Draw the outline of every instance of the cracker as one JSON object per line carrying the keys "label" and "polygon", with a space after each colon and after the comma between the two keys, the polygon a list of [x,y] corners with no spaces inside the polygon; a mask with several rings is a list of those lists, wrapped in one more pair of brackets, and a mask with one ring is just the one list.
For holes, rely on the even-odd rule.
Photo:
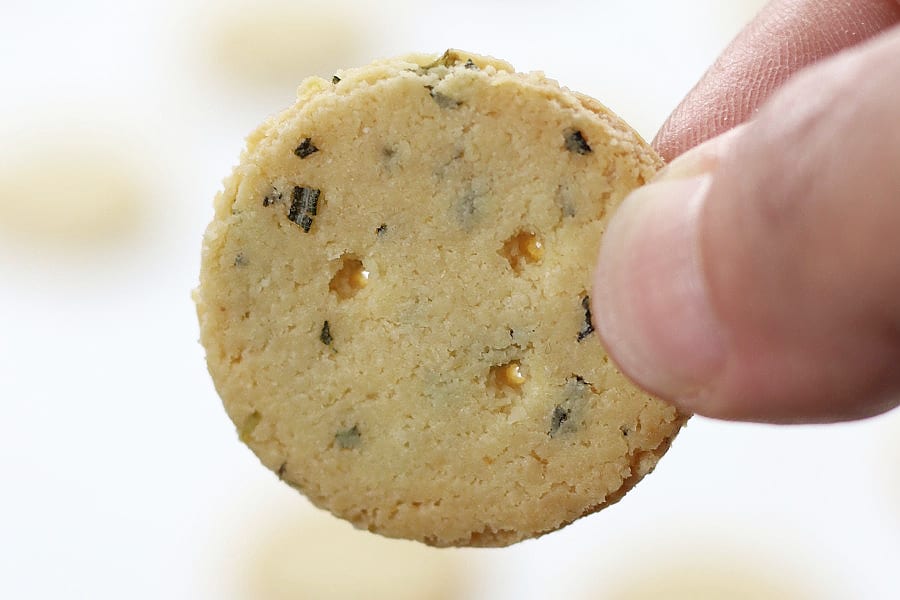
{"label": "cracker", "polygon": [[442,56],[407,56],[337,73],[332,81],[312,77],[301,84],[297,104],[265,123],[250,137],[240,162],[216,200],[216,214],[206,234],[197,304],[210,373],[239,434],[265,465],[320,506],[368,530],[436,545],[501,546],[552,531],[615,501],[652,469],[686,418],[674,409],[631,385],[609,360],[590,322],[590,275],[609,212],[633,189],[651,178],[662,161],[640,137],[605,107],[538,74],[519,74],[505,62],[452,50]]}

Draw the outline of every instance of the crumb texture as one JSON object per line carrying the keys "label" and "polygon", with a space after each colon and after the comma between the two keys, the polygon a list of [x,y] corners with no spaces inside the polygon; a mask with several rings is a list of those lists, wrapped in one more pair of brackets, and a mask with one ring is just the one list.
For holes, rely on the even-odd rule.
{"label": "crumb texture", "polygon": [[227,410],[244,440],[267,466],[317,504],[365,529],[437,545],[504,545],[552,531],[617,499],[652,468],[685,419],[672,408],[632,386],[611,364],[589,322],[590,273],[609,214],[625,195],[651,177],[661,162],[644,141],[602,106],[565,90],[539,74],[516,74],[506,62],[450,51],[441,57],[407,57],[342,71],[334,82],[311,78],[300,87],[298,103],[251,134],[246,152],[216,201],[216,215],[206,234],[197,304],[209,368]]}

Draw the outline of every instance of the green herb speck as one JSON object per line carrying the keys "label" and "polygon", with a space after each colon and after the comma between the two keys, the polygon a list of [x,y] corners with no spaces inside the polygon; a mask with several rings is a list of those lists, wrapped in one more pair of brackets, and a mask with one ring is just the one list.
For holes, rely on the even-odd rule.
{"label": "green herb speck", "polygon": [[590,307],[590,297],[586,295],[582,298],[581,305],[584,311],[584,320],[581,329],[578,333],[576,341],[581,342],[592,333],[595,331],[592,322],[592,317]]}
{"label": "green herb speck", "polygon": [[333,339],[330,329],[330,323],[326,320],[323,325],[320,334],[319,338],[322,343],[326,345],[330,345],[332,343]]}
{"label": "green herb speck", "polygon": [[311,138],[308,137],[304,139],[294,151],[294,154],[302,159],[303,159],[319,151],[319,150],[312,142]]}
{"label": "green herb speck", "polygon": [[283,197],[281,192],[280,192],[273,187],[272,194],[265,196],[262,203],[265,208],[277,202],[281,201]]}
{"label": "green herb speck", "polygon": [[476,199],[478,198],[478,194],[473,190],[471,190],[462,197],[457,207],[458,218],[462,222],[464,226],[468,226],[471,222],[476,212]]}
{"label": "green herb speck", "polygon": [[292,192],[292,210],[296,204],[296,208],[306,214],[313,216],[317,215],[318,203],[320,195],[320,190],[298,186],[295,186]]}
{"label": "green herb speck", "polygon": [[241,267],[245,266],[249,264],[249,260],[245,256],[244,254],[239,252],[236,255],[233,263],[235,267]]}
{"label": "green herb speck", "polygon": [[455,51],[448,49],[438,58],[433,62],[422,67],[421,68],[426,71],[439,66],[450,67],[460,61],[460,57]]}
{"label": "green herb speck", "polygon": [[337,75],[333,75],[332,80],[332,84],[336,85],[337,84],[341,81],[341,78]]}
{"label": "green herb speck", "polygon": [[431,96],[439,107],[443,109],[455,109],[462,105],[462,101],[458,101],[439,91],[434,90],[434,86],[426,85],[425,88],[428,89]]}
{"label": "green herb speck", "polygon": [[297,224],[302,228],[304,232],[309,232],[313,222],[312,217],[317,214],[319,200],[321,192],[320,190],[301,186],[295,186],[292,193],[292,200],[288,215],[288,219]]}
{"label": "green herb speck", "polygon": [[569,129],[564,134],[565,146],[568,151],[581,155],[585,155],[591,153],[592,149],[585,139],[581,131],[574,129]]}
{"label": "green herb speck", "polygon": [[375,232],[377,236],[381,237],[385,235],[387,231],[387,225],[383,223],[376,228]]}
{"label": "green herb speck", "polygon": [[335,435],[335,441],[341,449],[355,449],[361,444],[361,433],[358,425],[355,425],[349,429],[338,431]]}
{"label": "green herb speck", "polygon": [[258,411],[253,411],[245,420],[239,429],[239,439],[246,444],[250,441],[252,434],[263,418]]}
{"label": "green herb speck", "polygon": [[591,384],[579,375],[574,374],[566,380],[565,387],[563,393],[564,400],[556,405],[550,419],[550,427],[547,434],[552,437],[574,431],[578,426],[574,419],[576,412],[581,410],[588,395],[592,390]]}
{"label": "green herb speck", "polygon": [[564,408],[560,405],[555,406],[555,407],[551,417],[551,422],[548,434],[552,437],[558,433],[562,425],[568,420],[572,409]]}

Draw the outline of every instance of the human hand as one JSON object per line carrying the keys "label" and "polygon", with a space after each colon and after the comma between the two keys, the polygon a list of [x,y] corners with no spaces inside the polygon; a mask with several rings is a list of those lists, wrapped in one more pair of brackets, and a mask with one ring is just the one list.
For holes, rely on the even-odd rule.
{"label": "human hand", "polygon": [[595,323],[614,361],[640,385],[687,411],[718,418],[778,422],[824,422],[861,418],[889,410],[900,401],[900,1],[775,0],[741,33],[663,126],[654,143],[666,160],[677,158],[650,184],[631,194],[611,221],[602,245],[592,298]]}

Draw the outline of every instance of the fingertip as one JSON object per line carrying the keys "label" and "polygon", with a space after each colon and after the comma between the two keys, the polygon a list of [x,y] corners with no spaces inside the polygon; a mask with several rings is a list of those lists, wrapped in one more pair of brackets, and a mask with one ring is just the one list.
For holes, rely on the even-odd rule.
{"label": "fingertip", "polygon": [[694,395],[711,381],[722,364],[724,345],[719,326],[710,305],[699,254],[698,219],[710,183],[707,175],[680,180],[662,180],[643,187],[631,194],[611,221],[603,239],[594,279],[592,306],[596,327],[612,358],[626,374],[647,390],[677,403]]}

